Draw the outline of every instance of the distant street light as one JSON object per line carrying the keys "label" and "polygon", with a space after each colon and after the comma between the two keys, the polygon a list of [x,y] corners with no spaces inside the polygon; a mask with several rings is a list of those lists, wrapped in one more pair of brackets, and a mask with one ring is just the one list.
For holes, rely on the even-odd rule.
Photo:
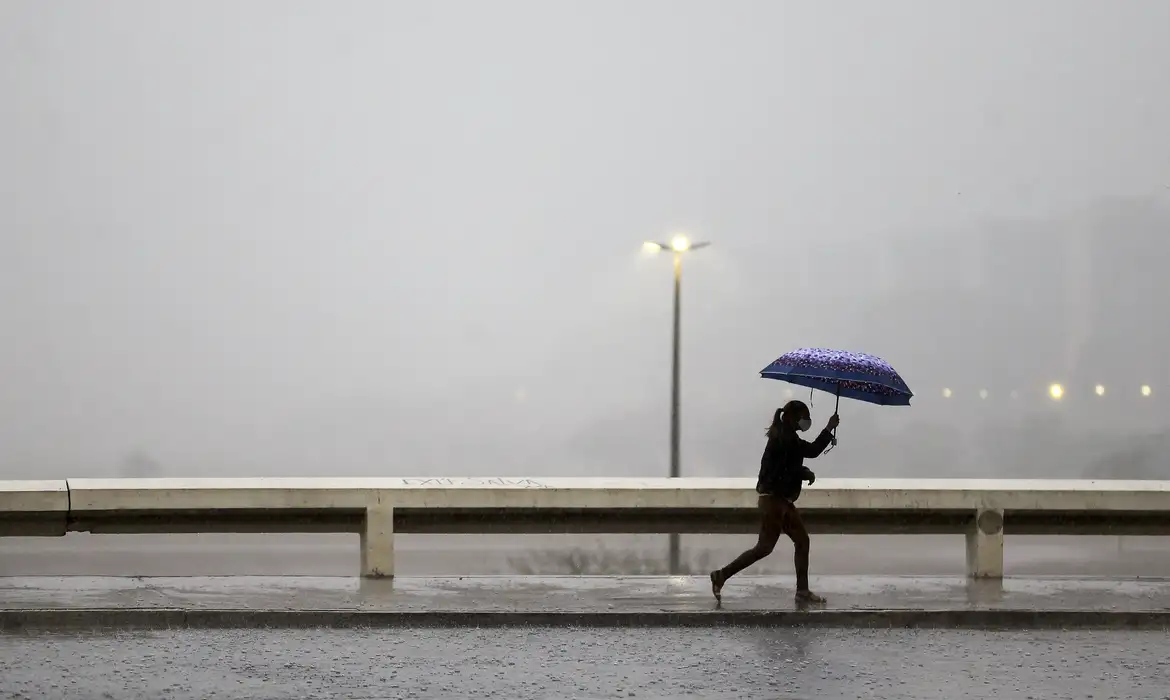
{"label": "distant street light", "polygon": [[1049,393],[1050,397],[1054,400],[1058,400],[1062,399],[1064,392],[1062,385],[1058,384],[1052,384],[1049,388]]}
{"label": "distant street light", "polygon": [[1106,392],[1105,386],[1101,384],[1097,384],[1095,387],[1095,392],[1097,396],[1104,396]]}
{"label": "distant street light", "polygon": [[1141,388],[1141,392],[1142,396],[1147,397],[1151,396],[1152,390],[1149,385],[1143,385]]}
{"label": "distant street light", "polygon": [[[680,478],[680,318],[682,259],[683,254],[709,246],[710,242],[692,242],[685,236],[680,234],[673,237],[669,243],[645,242],[644,249],[649,252],[673,251],[674,282],[672,364],[670,478]],[[670,536],[670,573],[675,576],[680,573],[680,559],[679,536],[673,532]]]}

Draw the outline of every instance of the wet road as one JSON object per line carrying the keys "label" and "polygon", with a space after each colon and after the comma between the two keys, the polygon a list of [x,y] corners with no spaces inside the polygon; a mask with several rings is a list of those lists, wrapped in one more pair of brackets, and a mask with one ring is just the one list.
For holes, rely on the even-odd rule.
{"label": "wet road", "polygon": [[689,630],[528,629],[508,630],[422,630],[182,631],[89,636],[32,635],[0,636],[0,696],[16,698],[169,698],[175,700],[229,699],[494,697],[499,698],[675,698],[679,697],[776,698],[851,697],[882,698],[1064,698],[1137,699],[1170,698],[1170,634],[1150,632],[1011,632],[759,629]]}
{"label": "wet road", "polygon": [[[174,611],[239,613],[226,618],[246,619],[248,613],[268,611],[296,626],[309,627],[328,623],[298,621],[317,618],[297,613],[320,611],[339,619],[336,626],[356,626],[340,619],[343,613],[378,613],[361,619],[430,616],[448,619],[500,613],[511,620],[531,613],[533,621],[548,613],[557,613],[560,620],[616,614],[668,617],[676,613],[709,613],[716,610],[755,615],[796,610],[794,577],[739,576],[725,585],[722,606],[716,606],[707,577],[634,576],[460,577],[369,579],[354,577],[182,577],[158,578],[64,577],[0,577],[0,611],[92,611],[109,626],[124,628],[111,611]],[[829,600],[818,611],[871,613],[885,611],[1020,611],[1022,620],[1033,620],[1031,613],[1074,611],[1159,617],[1159,625],[1170,608],[1170,579],[1125,580],[1081,578],[975,580],[952,578],[820,576],[814,578],[816,589]]]}

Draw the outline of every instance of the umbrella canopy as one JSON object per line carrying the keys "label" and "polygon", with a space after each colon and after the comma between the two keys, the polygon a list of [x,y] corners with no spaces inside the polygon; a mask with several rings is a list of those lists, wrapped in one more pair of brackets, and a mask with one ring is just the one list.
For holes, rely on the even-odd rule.
{"label": "umbrella canopy", "polygon": [[839,398],[843,397],[880,405],[909,405],[913,393],[891,365],[880,358],[872,355],[820,348],[802,348],[783,355],[760,372],[762,378],[775,379],[833,394]]}

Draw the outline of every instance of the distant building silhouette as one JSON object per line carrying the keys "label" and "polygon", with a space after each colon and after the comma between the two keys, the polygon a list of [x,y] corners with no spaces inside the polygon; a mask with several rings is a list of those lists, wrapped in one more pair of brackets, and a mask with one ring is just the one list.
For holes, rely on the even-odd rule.
{"label": "distant building silhouette", "polygon": [[163,471],[159,462],[140,450],[135,450],[125,457],[119,471],[119,476],[126,478],[154,478],[162,476]]}

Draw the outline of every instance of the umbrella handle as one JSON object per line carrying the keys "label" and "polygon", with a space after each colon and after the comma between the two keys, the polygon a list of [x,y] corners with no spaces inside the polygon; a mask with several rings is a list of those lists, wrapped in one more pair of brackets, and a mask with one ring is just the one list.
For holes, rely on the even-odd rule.
{"label": "umbrella handle", "polygon": [[[838,383],[836,389],[836,397],[835,410],[834,415],[837,415],[839,413],[840,391],[840,383]],[[838,428],[834,427],[833,432],[832,445],[835,446],[837,445],[837,436],[836,438],[837,429]]]}

